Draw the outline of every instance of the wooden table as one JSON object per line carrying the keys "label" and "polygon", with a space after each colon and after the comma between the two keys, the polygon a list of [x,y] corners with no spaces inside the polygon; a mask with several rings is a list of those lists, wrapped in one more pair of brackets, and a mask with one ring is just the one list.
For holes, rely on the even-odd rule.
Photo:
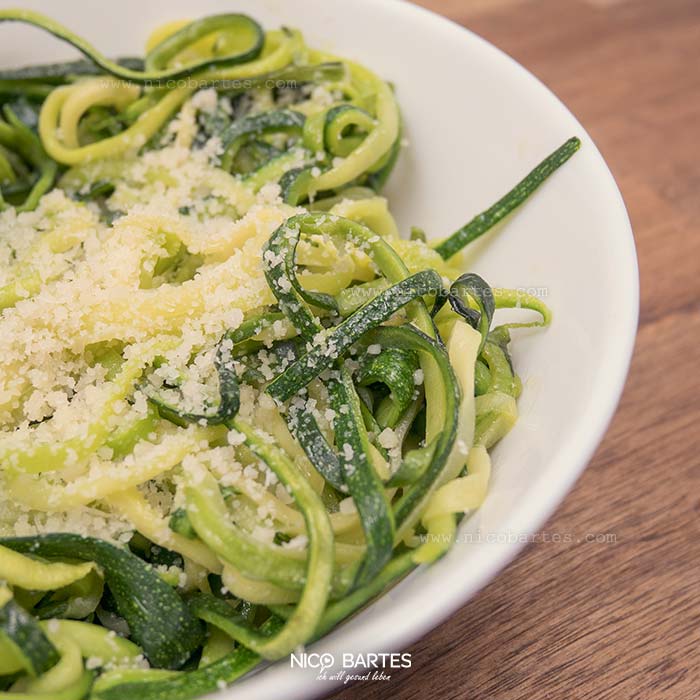
{"label": "wooden table", "polygon": [[[533,543],[500,576],[445,623],[411,648],[413,668],[394,672],[390,682],[365,682],[342,690],[335,699],[510,700],[699,699],[700,690],[700,226],[700,0],[420,0],[422,4],[465,25],[508,52],[552,88],[589,130],[615,175],[629,208],[638,248],[641,277],[641,318],[636,350],[625,394],[606,438],[576,487],[543,530],[572,536],[573,543]],[[607,535],[602,542],[585,542],[587,533]]]}

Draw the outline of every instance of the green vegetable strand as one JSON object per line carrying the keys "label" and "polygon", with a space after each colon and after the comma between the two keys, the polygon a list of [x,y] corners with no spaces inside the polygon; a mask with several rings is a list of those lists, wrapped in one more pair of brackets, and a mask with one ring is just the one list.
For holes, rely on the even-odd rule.
{"label": "green vegetable strand", "polygon": [[[191,22],[161,42],[145,57],[145,71],[137,70],[107,58],[90,43],[53,19],[34,11],[22,9],[0,10],[0,22],[21,22],[35,26],[72,45],[105,73],[124,80],[140,84],[174,80],[203,72],[208,69],[218,69],[250,61],[258,57],[263,47],[264,32],[257,22],[242,14],[228,14],[214,15]],[[200,39],[217,31],[236,32],[242,40],[243,48],[231,54],[219,56],[184,66],[167,68],[169,61]]]}
{"label": "green vegetable strand", "polygon": [[541,162],[512,189],[488,209],[479,214],[457,231],[434,248],[444,259],[449,259],[467,245],[478,238],[492,228],[531,196],[539,186],[573,155],[579,148],[582,142],[576,137],[572,137]]}
{"label": "green vegetable strand", "polygon": [[98,539],[72,534],[59,533],[28,537],[2,538],[0,544],[16,551],[51,558],[94,561],[102,567],[106,582],[115,600],[119,614],[126,620],[133,640],[142,647],[150,663],[161,668],[180,668],[203,641],[203,629],[174,590],[158,576],[152,568],[136,555]]}

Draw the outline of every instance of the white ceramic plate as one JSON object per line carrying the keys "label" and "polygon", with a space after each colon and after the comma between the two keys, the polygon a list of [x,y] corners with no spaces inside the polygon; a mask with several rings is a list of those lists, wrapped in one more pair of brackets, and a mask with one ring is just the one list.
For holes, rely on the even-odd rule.
{"label": "white ceramic plate", "polygon": [[[476,245],[472,267],[493,285],[540,289],[554,313],[554,324],[545,332],[515,332],[514,359],[525,384],[520,406],[522,419],[495,452],[495,473],[486,505],[461,526],[461,539],[446,557],[430,568],[418,570],[373,605],[315,646],[313,650],[332,653],[398,650],[418,638],[467,601],[518,553],[527,534],[535,532],[555,509],[588,462],[612,416],[624,382],[634,342],[638,309],[638,275],[632,234],[623,202],[606,164],[583,128],[551,92],[518,64],[485,41],[441,17],[397,0],[244,0],[122,0],[107,4],[84,0],[2,2],[2,6],[21,5],[51,14],[110,54],[139,53],[149,30],[165,20],[233,10],[248,12],[270,29],[285,24],[302,28],[309,43],[361,61],[395,84],[409,141],[386,192],[403,230],[416,223],[435,236],[448,234],[499,197],[544,156],[574,133],[583,139],[582,149],[500,230]],[[242,681],[216,697],[258,700],[283,696],[290,700],[331,692],[331,682],[315,680],[316,671],[302,671],[283,661]],[[18,65],[75,56],[73,51],[36,30],[14,25],[0,27],[0,66]]]}

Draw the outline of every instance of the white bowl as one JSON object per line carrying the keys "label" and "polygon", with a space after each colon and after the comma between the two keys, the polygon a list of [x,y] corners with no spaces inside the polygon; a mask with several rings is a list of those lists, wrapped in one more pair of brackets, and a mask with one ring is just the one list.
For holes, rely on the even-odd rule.
{"label": "white bowl", "polygon": [[[270,29],[285,24],[302,28],[309,43],[361,61],[395,84],[409,142],[386,191],[403,230],[416,223],[435,236],[448,234],[497,199],[536,163],[572,134],[584,141],[581,150],[498,232],[475,246],[472,268],[495,286],[542,288],[555,316],[553,326],[544,332],[514,332],[513,358],[524,381],[520,421],[494,453],[495,472],[487,501],[478,513],[461,524],[459,543],[433,567],[419,569],[367,609],[314,646],[314,650],[333,653],[399,650],[430,630],[467,601],[518,553],[528,534],[537,531],[567,493],[591,457],[608,424],[622,389],[634,342],[638,311],[638,274],[632,234],[622,198],[601,155],[575,118],[546,87],[505,54],[461,27],[423,9],[395,0],[259,0],[253,1],[125,0],[110,4],[78,0],[2,2],[3,6],[20,5],[47,12],[90,40],[108,54],[140,53],[147,33],[162,20],[227,11],[247,11]],[[284,660],[240,682],[216,697],[255,700],[279,697],[282,688],[287,699],[306,698],[333,690],[330,681],[315,681],[316,672],[292,669]],[[34,29],[1,25],[0,66],[16,65],[75,56],[73,51]]]}

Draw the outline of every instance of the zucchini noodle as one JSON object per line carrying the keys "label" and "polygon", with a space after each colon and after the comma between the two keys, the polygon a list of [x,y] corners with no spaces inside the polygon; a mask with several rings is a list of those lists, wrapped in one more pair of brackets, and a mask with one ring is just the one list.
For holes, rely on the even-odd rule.
{"label": "zucchini noodle", "polygon": [[35,11],[0,9],[0,24],[20,21],[50,33],[82,53],[78,61],[0,71],[0,698],[189,700],[233,682],[263,661],[278,659],[321,637],[414,569],[442,557],[454,541],[460,519],[479,508],[487,496],[493,460],[489,451],[516,425],[521,384],[511,352],[511,332],[550,325],[552,315],[541,299],[518,290],[498,289],[460,267],[459,252],[522,204],[581,145],[575,137],[552,153],[497,203],[433,246],[419,229],[404,238],[381,191],[402,150],[402,120],[392,86],[364,66],[308,46],[296,28],[266,30],[245,14],[224,14],[166,24],[152,32],[142,57],[107,58],[86,39]]}

